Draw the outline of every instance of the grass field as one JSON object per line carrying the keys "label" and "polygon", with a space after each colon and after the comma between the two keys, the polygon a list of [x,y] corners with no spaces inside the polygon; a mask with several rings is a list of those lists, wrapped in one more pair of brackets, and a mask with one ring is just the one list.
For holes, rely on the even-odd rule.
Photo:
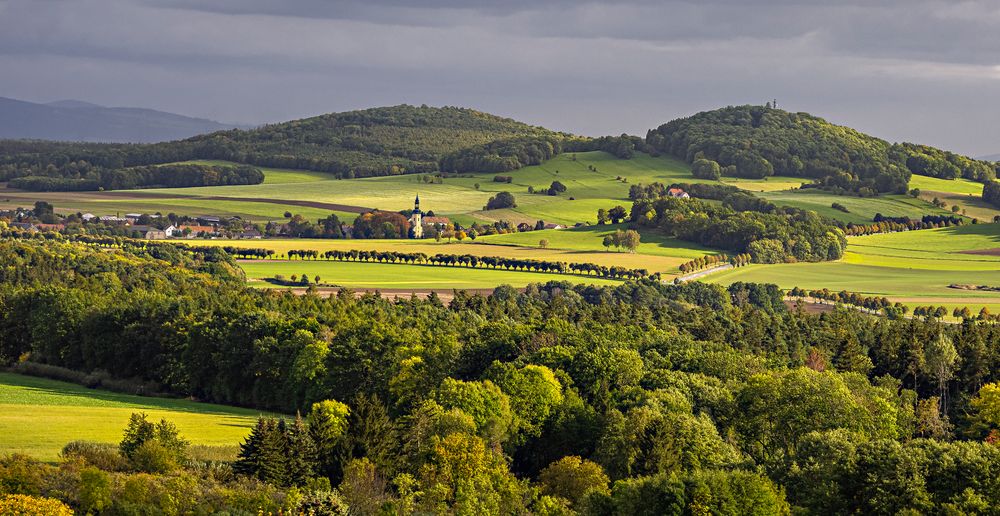
{"label": "grass field", "polygon": [[958,194],[966,194],[981,195],[983,190],[983,184],[973,181],[961,178],[952,180],[948,180],[914,174],[910,178],[909,187],[912,189],[918,189],[922,191],[931,191]]}
{"label": "grass field", "polygon": [[118,442],[132,412],[146,412],[154,421],[164,417],[176,424],[182,436],[193,444],[231,447],[240,443],[256,420],[259,411],[174,399],[133,396],[91,389],[68,383],[7,373],[0,373],[0,453],[23,453],[45,461],[55,461],[64,444],[74,440],[87,440],[112,443]]}
{"label": "grass field", "polygon": [[305,274],[312,278],[319,275],[323,284],[355,288],[416,289],[491,289],[504,283],[516,287],[523,287],[531,283],[543,283],[549,281],[564,281],[600,285],[616,284],[616,281],[568,274],[555,274],[471,268],[396,264],[318,261],[302,261],[243,261],[239,264],[246,272],[251,285],[265,287],[271,285],[258,280],[280,274],[286,277]]}
{"label": "grass field", "polygon": [[[917,219],[926,214],[950,214],[952,212],[937,208],[923,200],[903,195],[888,195],[872,198],[836,195],[816,190],[801,190],[799,191],[779,191],[762,193],[761,196],[778,205],[795,207],[814,211],[820,214],[849,223],[870,223],[877,213],[892,217],[900,217],[905,216]],[[848,208],[849,214],[832,208],[834,201]]]}
{"label": "grass field", "polygon": [[960,306],[1000,308],[1000,292],[971,291],[949,288],[949,284],[964,284],[1000,286],[1000,256],[961,253],[961,251],[994,249],[1000,247],[1000,224],[979,224],[939,229],[853,237],[849,239],[848,253],[842,260],[835,262],[764,265],[753,265],[723,272],[707,277],[706,281],[727,284],[738,281],[775,283],[786,289],[796,286],[809,289],[845,290],[886,297],[910,305]]}
{"label": "grass field", "polygon": [[[545,230],[480,237],[476,240],[436,242],[430,239],[418,240],[362,240],[300,239],[227,240],[193,241],[199,245],[208,245],[263,248],[273,250],[279,258],[291,249],[328,250],[374,250],[424,253],[428,255],[439,254],[467,254],[479,256],[497,256],[567,262],[590,263],[607,266],[617,265],[629,268],[644,268],[652,272],[675,274],[679,265],[692,259],[708,254],[715,254],[719,251],[648,232],[642,232],[642,241],[636,253],[619,252],[613,248],[609,250],[602,246],[603,237],[621,226],[606,225],[557,230]],[[541,240],[548,240],[548,247],[543,249],[538,246]]]}

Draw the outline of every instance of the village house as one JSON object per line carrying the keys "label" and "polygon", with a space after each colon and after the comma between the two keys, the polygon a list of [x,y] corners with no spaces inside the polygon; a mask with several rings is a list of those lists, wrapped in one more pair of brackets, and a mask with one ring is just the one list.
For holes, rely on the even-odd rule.
{"label": "village house", "polygon": [[534,228],[534,226],[530,224],[523,222],[522,222],[517,225],[517,231],[519,232],[523,232],[532,231]]}
{"label": "village house", "polygon": [[443,229],[447,227],[451,227],[452,223],[448,217],[438,216],[434,216],[432,217],[423,217],[423,225],[433,227],[437,229]]}
{"label": "village house", "polygon": [[253,228],[249,228],[240,233],[236,235],[237,238],[242,239],[258,239],[262,238],[262,234],[257,230]]}
{"label": "village house", "polygon": [[194,238],[200,236],[207,236],[214,235],[216,232],[215,228],[211,226],[197,225],[182,225],[178,227],[180,235],[188,232],[187,238]]}
{"label": "village house", "polygon": [[101,222],[106,223],[122,223],[126,222],[126,219],[121,217],[107,215],[105,216],[101,216],[97,219]]}
{"label": "village house", "polygon": [[550,229],[557,230],[564,229],[565,226],[559,224],[553,223],[547,223],[544,225],[544,229]]}
{"label": "village house", "polygon": [[690,198],[689,194],[680,188],[671,188],[666,192],[670,197],[677,198],[681,198],[685,199]]}
{"label": "village house", "polygon": [[43,223],[38,223],[33,226],[39,231],[53,231],[57,232],[61,231],[65,229],[65,225],[60,223],[51,224]]}
{"label": "village house", "polygon": [[93,213],[89,213],[84,213],[81,215],[81,219],[86,222],[89,222],[97,217]]}

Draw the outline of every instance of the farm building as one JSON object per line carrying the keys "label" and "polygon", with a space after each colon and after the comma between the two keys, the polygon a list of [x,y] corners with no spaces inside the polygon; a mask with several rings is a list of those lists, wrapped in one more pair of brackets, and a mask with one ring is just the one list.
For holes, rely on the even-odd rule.
{"label": "farm building", "polygon": [[671,188],[666,192],[670,197],[679,198],[683,198],[685,199],[690,198],[690,195],[681,188]]}

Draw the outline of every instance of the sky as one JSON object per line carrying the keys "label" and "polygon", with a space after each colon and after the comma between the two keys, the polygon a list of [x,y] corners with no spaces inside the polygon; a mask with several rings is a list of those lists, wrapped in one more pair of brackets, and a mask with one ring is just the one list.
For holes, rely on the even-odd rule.
{"label": "sky", "polygon": [[0,96],[42,102],[73,98],[109,106],[146,107],[233,123],[276,122],[324,113],[403,103],[471,107],[553,129],[587,135],[638,134],[675,118],[727,105],[760,104],[775,98],[779,108],[808,112],[889,140],[929,144],[975,156],[1000,152],[1000,0],[621,0],[612,2],[559,0],[0,0]]}

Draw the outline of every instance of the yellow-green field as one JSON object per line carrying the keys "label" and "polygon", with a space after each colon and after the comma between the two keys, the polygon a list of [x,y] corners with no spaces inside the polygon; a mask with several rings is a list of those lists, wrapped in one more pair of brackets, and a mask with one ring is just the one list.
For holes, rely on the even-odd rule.
{"label": "yellow-green field", "polygon": [[706,281],[727,284],[737,281],[774,283],[785,289],[793,288],[843,290],[881,296],[913,306],[917,305],[986,307],[993,311],[1000,309],[1000,292],[977,291],[949,288],[950,284],[1000,286],[1000,255],[968,254],[962,251],[1000,249],[1000,224],[979,224],[958,227],[865,236],[849,238],[848,251],[844,258],[836,262],[765,265],[752,265],[707,276]]}
{"label": "yellow-green field", "polygon": [[232,447],[240,443],[256,420],[259,411],[174,399],[142,397],[91,389],[68,383],[8,373],[0,373],[0,454],[21,453],[46,461],[56,461],[63,445],[74,440],[86,440],[110,443],[118,443],[131,413],[144,412],[154,420],[165,418],[175,423],[183,437],[193,444]]}
{"label": "yellow-green field", "polygon": [[[621,227],[608,225],[558,230],[545,230],[479,237],[475,240],[437,242],[431,239],[415,240],[393,240],[273,239],[251,240],[194,240],[191,244],[269,249],[275,251],[275,257],[284,257],[290,249],[316,250],[322,252],[329,250],[369,250],[423,253],[428,255],[441,254],[466,254],[478,256],[495,256],[565,262],[590,263],[606,266],[616,266],[660,272],[668,275],[678,273],[678,265],[707,254],[715,254],[719,251],[649,232],[642,232],[642,241],[635,254],[601,246],[603,237]],[[547,240],[547,248],[539,247],[540,240]]]}
{"label": "yellow-green field", "polygon": [[245,261],[239,262],[252,286],[269,287],[271,285],[260,280],[281,275],[289,279],[293,275],[308,275],[311,281],[319,275],[321,284],[363,289],[446,290],[459,289],[491,289],[503,284],[519,287],[523,287],[531,283],[542,283],[550,281],[563,281],[599,285],[612,285],[617,281],[569,274],[556,274],[474,268],[356,262],[308,261]]}

